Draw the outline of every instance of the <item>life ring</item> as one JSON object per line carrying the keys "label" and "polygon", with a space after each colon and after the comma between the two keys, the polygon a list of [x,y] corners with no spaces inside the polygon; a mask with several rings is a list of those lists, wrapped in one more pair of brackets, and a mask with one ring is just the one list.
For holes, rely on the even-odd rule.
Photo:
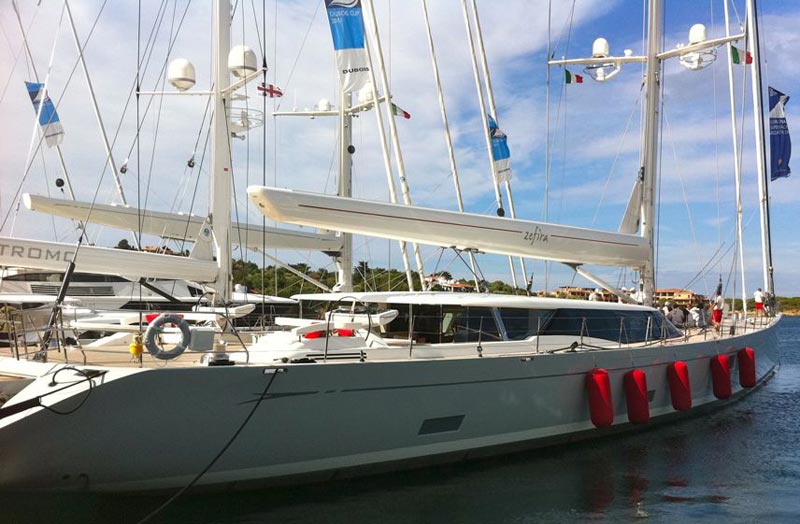
{"label": "life ring", "polygon": [[[145,337],[145,346],[150,354],[157,359],[168,360],[175,358],[184,352],[189,345],[191,340],[191,333],[189,325],[183,318],[177,315],[161,315],[149,324]],[[160,347],[156,337],[162,333],[162,326],[168,323],[176,324],[182,334],[181,342],[172,349],[167,351]]]}

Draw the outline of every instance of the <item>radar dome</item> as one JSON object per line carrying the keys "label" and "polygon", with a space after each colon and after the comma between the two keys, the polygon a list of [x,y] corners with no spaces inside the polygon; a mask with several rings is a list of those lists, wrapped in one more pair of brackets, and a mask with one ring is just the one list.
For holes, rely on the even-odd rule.
{"label": "radar dome", "polygon": [[169,81],[174,87],[180,91],[186,91],[195,85],[196,78],[195,75],[195,69],[192,63],[186,59],[179,58],[172,61],[169,65],[167,75]]}
{"label": "radar dome", "polygon": [[229,54],[228,61],[228,68],[233,75],[238,78],[244,78],[249,74],[257,70],[257,59],[254,51],[246,45],[239,45],[232,48]]}
{"label": "radar dome", "polygon": [[597,58],[604,58],[610,56],[610,49],[608,41],[604,38],[598,38],[593,42],[592,53],[592,57]]}

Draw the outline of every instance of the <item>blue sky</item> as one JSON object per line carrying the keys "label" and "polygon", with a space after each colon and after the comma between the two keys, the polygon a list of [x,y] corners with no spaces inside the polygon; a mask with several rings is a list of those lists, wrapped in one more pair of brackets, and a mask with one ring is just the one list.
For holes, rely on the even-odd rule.
{"label": "blue sky", "polygon": [[[684,287],[721,246],[724,253],[732,244],[734,223],[733,172],[726,61],[723,52],[717,63],[704,71],[690,72],[673,62],[666,65],[662,161],[658,280],[659,287]],[[552,151],[549,203],[551,220],[566,224],[616,230],[639,166],[640,68],[628,65],[612,82],[563,86],[561,69],[552,69],[550,117]],[[545,183],[547,3],[519,1],[478,2],[502,129],[508,134],[515,177],[512,183],[518,217],[542,219]],[[413,115],[411,120],[397,120],[414,204],[455,210],[456,204],[419,3],[376,1],[395,102]],[[190,210],[201,215],[207,211],[206,165],[191,171],[185,167],[198,139],[204,108],[203,97],[167,97],[155,100],[141,131],[139,180],[134,155],[122,180],[129,202],[160,210]],[[110,173],[102,175],[105,156],[82,72],[78,68],[64,90],[77,56],[67,24],[59,25],[60,5],[24,3],[22,13],[40,74],[45,74],[56,38],[50,92],[60,99],[59,110],[66,131],[65,158],[80,200],[91,200],[99,184],[101,203],[115,199]],[[281,118],[266,120],[266,170],[262,171],[262,130],[253,131],[247,141],[234,141],[237,213],[257,223],[261,218],[249,205],[243,188],[265,178],[269,184],[313,191],[335,192],[335,122],[330,119]],[[429,6],[466,208],[473,213],[494,213],[494,199],[459,1],[436,1]],[[324,98],[337,103],[335,71],[330,36],[322,2],[267,2],[267,42],[268,80],[284,89],[279,109],[308,108]],[[22,81],[31,78],[23,56],[16,61],[22,41],[9,2],[0,6],[2,89],[0,139],[0,213],[7,214],[25,168],[34,118]],[[102,12],[85,54],[106,127],[114,135],[136,72],[136,3],[109,4]],[[596,36],[608,38],[613,53],[642,50],[641,2],[585,1],[553,3],[552,40],[561,42],[555,56],[586,57]],[[789,2],[760,2],[766,63],[764,82],[793,96],[798,78],[792,51],[800,46],[800,8]],[[800,295],[800,270],[792,263],[800,245],[793,233],[800,195],[796,176],[771,184],[773,247],[777,291],[783,295]],[[749,83],[745,91],[743,150],[745,257],[748,293],[761,285],[759,230]],[[389,199],[373,113],[365,113],[354,125],[354,192],[359,198]],[[210,2],[192,3],[170,56],[190,58],[198,70],[198,90],[209,86]],[[706,23],[710,37],[723,36],[722,2],[668,1],[665,14],[665,47],[686,41],[692,23]],[[22,210],[17,214],[13,233],[19,236],[74,241],[74,226]],[[150,65],[142,83],[145,90],[159,86],[169,30],[176,28],[187,2],[168,3]],[[358,237],[355,260],[370,260],[373,266],[401,267],[396,242]],[[58,194],[53,182],[60,171],[52,150],[34,162],[22,190]],[[136,129],[132,104],[120,127],[114,154],[119,164],[130,154]],[[231,41],[260,49],[248,2],[246,18],[237,11]],[[452,254],[425,247],[426,272],[437,267],[465,277],[463,266]],[[704,277],[691,284],[695,291],[709,293],[719,277],[729,280],[733,250]],[[79,34],[85,39],[102,3],[89,0],[73,4]],[[506,258],[484,254],[479,261],[487,279],[510,280]],[[567,268],[552,265],[550,287],[563,284],[590,285]],[[327,267],[330,259],[317,254],[278,252],[283,260]],[[146,35],[159,14],[159,3],[144,1],[142,31]],[[612,268],[593,268],[611,282],[629,286],[631,275]],[[125,234],[97,227],[92,233],[98,244],[113,244]],[[793,99],[786,108],[790,130],[800,129],[800,110]],[[527,262],[537,289],[544,286],[544,264]],[[741,99],[743,74],[737,69],[736,96]],[[248,104],[262,105],[250,87]]]}

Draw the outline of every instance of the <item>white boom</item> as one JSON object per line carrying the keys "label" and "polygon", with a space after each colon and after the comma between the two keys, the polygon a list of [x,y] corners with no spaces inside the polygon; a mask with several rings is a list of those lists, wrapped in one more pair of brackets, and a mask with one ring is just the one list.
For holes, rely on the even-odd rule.
{"label": "white boom", "polygon": [[[211,260],[202,260],[185,257],[90,246],[80,246],[75,262],[82,272],[123,276],[136,279],[141,277],[152,278],[185,279],[200,282],[214,282],[218,272],[217,264]],[[13,238],[9,237],[0,237],[0,266],[21,267],[53,271],[64,271],[76,252],[76,245],[72,244]]]}
{"label": "white boom", "polygon": [[[203,223],[203,217],[191,215],[150,211],[138,212],[136,208],[114,205],[96,204],[58,199],[29,194],[23,194],[23,203],[28,209],[53,215],[131,231],[138,231],[140,219],[142,233],[177,240],[196,241]],[[323,234],[291,231],[234,222],[231,238],[233,244],[241,243],[249,249],[273,248],[305,250],[340,251],[342,247],[342,239],[332,234]]]}
{"label": "white boom", "polygon": [[441,246],[550,260],[573,264],[590,264],[641,267],[647,259],[649,251],[648,241],[639,236],[515,219],[504,218],[360,200],[257,186],[250,186],[247,193],[265,215],[274,220],[308,226],[328,228],[358,234],[403,240]]}

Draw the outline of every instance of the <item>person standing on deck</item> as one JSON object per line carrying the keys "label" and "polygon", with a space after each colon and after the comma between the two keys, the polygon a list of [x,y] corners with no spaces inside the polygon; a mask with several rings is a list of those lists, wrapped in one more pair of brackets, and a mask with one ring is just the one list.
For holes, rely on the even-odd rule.
{"label": "person standing on deck", "polygon": [[719,332],[721,327],[723,312],[725,304],[724,303],[724,296],[720,293],[715,297],[712,309],[712,324],[714,327],[715,331]]}
{"label": "person standing on deck", "polygon": [[599,299],[599,295],[600,291],[599,289],[595,289],[589,294],[588,299],[590,301],[598,301]]}
{"label": "person standing on deck", "polygon": [[761,288],[758,288],[754,294],[755,309],[755,313],[756,317],[764,315],[764,295]]}

